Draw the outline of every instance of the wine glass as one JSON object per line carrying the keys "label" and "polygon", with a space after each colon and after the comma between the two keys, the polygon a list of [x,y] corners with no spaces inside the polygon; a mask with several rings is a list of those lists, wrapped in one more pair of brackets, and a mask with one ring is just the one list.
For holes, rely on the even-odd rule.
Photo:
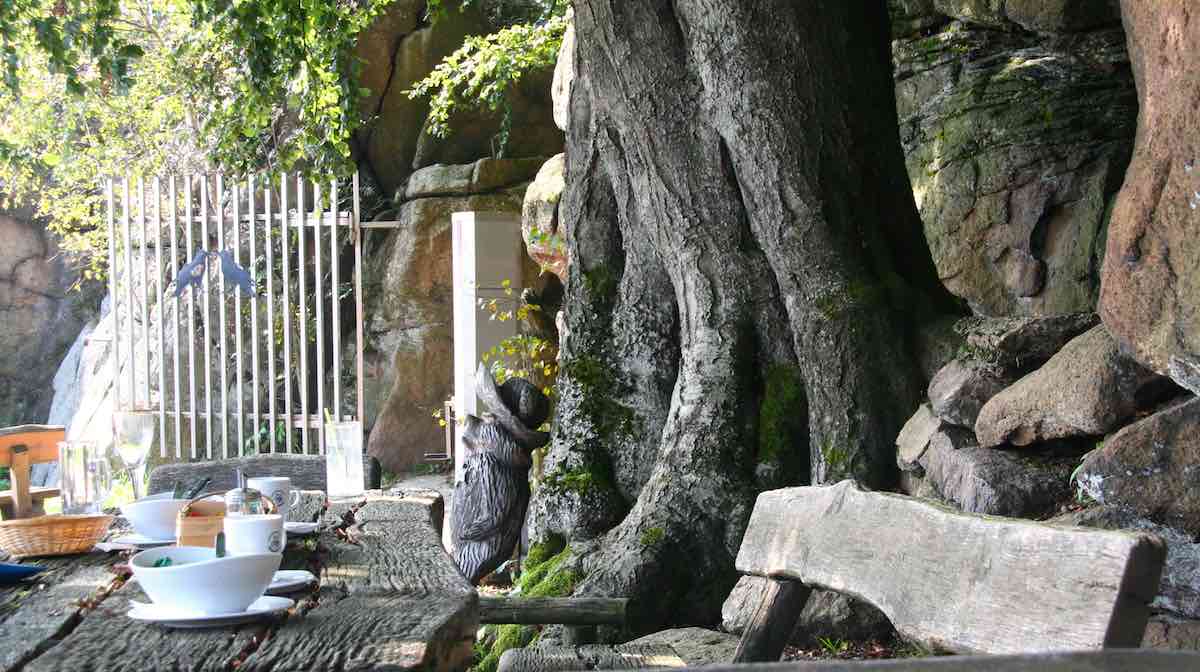
{"label": "wine glass", "polygon": [[93,514],[101,512],[104,502],[111,492],[112,483],[106,445],[88,441],[67,440],[58,443],[59,455],[59,483],[64,514]]}
{"label": "wine glass", "polygon": [[115,412],[113,416],[114,430],[114,444],[118,455],[131,478],[135,501],[144,498],[143,487],[148,455],[155,435],[155,418],[152,414],[143,412]]}

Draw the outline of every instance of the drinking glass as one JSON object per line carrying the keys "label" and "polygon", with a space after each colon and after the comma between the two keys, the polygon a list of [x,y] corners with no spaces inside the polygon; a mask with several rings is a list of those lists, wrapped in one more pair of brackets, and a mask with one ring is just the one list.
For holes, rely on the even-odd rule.
{"label": "drinking glass", "polygon": [[119,457],[131,478],[135,500],[142,500],[148,453],[152,445],[156,428],[156,419],[153,414],[142,412],[117,412],[113,414],[114,430],[114,444]]}
{"label": "drinking glass", "polygon": [[326,459],[328,496],[333,497],[348,497],[360,495],[364,492],[363,453],[363,435],[361,422],[356,421],[326,422]]}
{"label": "drinking glass", "polygon": [[104,501],[112,491],[112,477],[107,452],[101,444],[89,441],[70,440],[58,442],[60,495],[62,499],[63,514],[93,514],[101,512]]}

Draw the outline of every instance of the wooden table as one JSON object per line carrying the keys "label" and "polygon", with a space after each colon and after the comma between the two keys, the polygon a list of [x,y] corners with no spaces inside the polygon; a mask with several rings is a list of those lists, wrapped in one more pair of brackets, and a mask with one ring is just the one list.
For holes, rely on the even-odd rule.
{"label": "wooden table", "polygon": [[119,567],[129,553],[100,553],[31,560],[49,568],[30,583],[0,587],[0,669],[33,672],[82,671],[229,670],[251,671],[318,670],[452,670],[467,668],[478,623],[478,596],[442,549],[440,538],[442,503],[439,495],[388,495],[376,492],[354,502],[326,503],[320,493],[307,493],[293,520],[321,520],[323,530],[315,537],[289,540],[282,567],[311,570],[320,577],[320,587],[291,595],[298,603],[284,617],[252,624],[201,630],[176,630],[133,621],[125,616],[130,600],[149,601]]}

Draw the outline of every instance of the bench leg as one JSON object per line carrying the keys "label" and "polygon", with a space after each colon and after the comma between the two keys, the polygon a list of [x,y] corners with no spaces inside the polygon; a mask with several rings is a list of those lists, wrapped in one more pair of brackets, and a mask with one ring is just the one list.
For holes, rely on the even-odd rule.
{"label": "bench leg", "polygon": [[811,593],[812,589],[797,581],[770,579],[756,612],[744,631],[732,662],[739,663],[779,661]]}

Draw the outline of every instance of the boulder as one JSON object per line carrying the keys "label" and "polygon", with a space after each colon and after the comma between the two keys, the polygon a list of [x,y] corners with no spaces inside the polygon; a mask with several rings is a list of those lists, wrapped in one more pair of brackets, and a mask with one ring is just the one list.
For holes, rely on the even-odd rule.
{"label": "boulder", "polygon": [[973,356],[987,363],[1008,368],[1013,368],[1027,373],[1051,358],[1070,341],[1100,323],[1099,316],[1091,311],[1038,318],[976,318],[965,320],[962,328],[966,333],[967,350]]}
{"label": "boulder", "polygon": [[1154,609],[1188,618],[1200,618],[1200,545],[1191,534],[1155,523],[1124,507],[1101,505],[1066,514],[1053,518],[1050,522],[1112,530],[1127,530],[1155,534],[1166,543],[1167,553],[1157,596],[1151,605]]}
{"label": "boulder", "polygon": [[1040,35],[1021,30],[1019,24],[1064,30],[1111,23],[1112,12],[1100,14],[1086,9],[1096,2],[1040,1],[936,0],[936,11],[962,20],[936,22],[929,18],[927,3],[903,2],[900,36],[893,43],[897,107],[908,172],[936,268],[948,290],[967,301],[976,313],[993,316],[1045,315],[1092,310],[1096,302],[1108,207],[1121,182],[1132,146],[1138,105],[1120,26],[1080,33]]}
{"label": "boulder", "polygon": [[[884,614],[871,605],[841,593],[819,590],[813,591],[801,615],[790,641],[795,646],[813,646],[821,638],[855,640],[885,639],[895,633]],[[768,579],[756,576],[742,576],[722,606],[722,630],[740,636],[760,604]]]}
{"label": "boulder", "polygon": [[698,666],[728,663],[732,660],[738,644],[738,638],[724,633],[697,627],[671,629],[650,634],[628,642],[626,645],[652,647],[658,646],[669,647],[685,663],[690,666]]}
{"label": "boulder", "polygon": [[1164,392],[1163,379],[1120,352],[1117,341],[1100,325],[1073,340],[1036,371],[1022,378],[986,403],[981,410],[975,426],[976,435],[981,446],[992,447],[1004,444],[1026,446],[1042,441],[1073,437],[1100,435],[1113,429],[1156,400]]}
{"label": "boulder", "polygon": [[52,384],[59,364],[86,322],[95,314],[98,303],[95,288],[89,283],[82,292],[69,290],[77,276],[70,271],[54,239],[42,225],[22,216],[13,216],[0,212],[0,240],[4,241],[0,254],[0,426],[46,422],[53,398]]}
{"label": "boulder", "polygon": [[354,55],[363,63],[358,78],[358,85],[368,91],[359,101],[359,109],[369,117],[377,113],[382,96],[386,93],[397,49],[404,37],[415,31],[422,22],[425,12],[425,0],[389,0],[385,9],[371,24],[356,37]]}
{"label": "boulder", "polygon": [[932,436],[927,449],[920,462],[924,475],[923,485],[931,489],[941,499],[966,512],[1013,517],[1037,517],[1053,511],[1063,502],[1070,498],[1069,475],[1075,460],[1054,455],[1033,457],[1008,451],[977,447],[969,431],[948,427]]}
{"label": "boulder", "polygon": [[1173,403],[1165,409],[1124,428],[1108,438],[1084,459],[1077,476],[1078,484],[1086,493],[1099,502],[1127,507],[1142,515],[1195,535],[1200,534],[1200,437],[1200,398]]}
{"label": "boulder", "polygon": [[401,472],[423,461],[424,453],[439,451],[444,444],[443,430],[431,415],[452,392],[452,260],[451,213],[461,211],[519,212],[522,196],[519,190],[485,195],[417,199],[402,204],[397,218],[403,223],[390,234],[366,266],[365,282],[369,299],[366,329],[368,335],[367,360],[374,365],[369,366],[367,388],[388,390],[379,404],[379,415],[365,424],[372,426],[367,453],[378,458],[386,471]]}
{"label": "boulder", "polygon": [[1200,170],[1196,169],[1200,146],[1200,64],[1194,57],[1194,45],[1200,43],[1200,25],[1193,2],[1133,2],[1121,2],[1140,105],[1137,145],[1112,215],[1102,273],[1103,282],[1100,311],[1108,327],[1147,366],[1200,394],[1200,213]]}
{"label": "boulder", "polygon": [[932,411],[929,404],[922,404],[901,430],[896,440],[898,465],[902,471],[920,471],[920,461],[927,449],[931,438],[942,428],[942,422]]}
{"label": "boulder", "polygon": [[515,186],[529,181],[538,171],[542,164],[542,158],[512,159],[483,158],[472,163],[457,165],[434,165],[415,171],[410,177],[402,195],[398,195],[397,202],[429,197],[480,194]]}
{"label": "boulder", "polygon": [[564,131],[568,130],[571,84],[574,77],[575,31],[573,19],[573,9],[568,9],[568,17],[572,18],[564,34],[554,72],[551,92],[552,98],[553,118],[556,125],[559,129]]}
{"label": "boulder", "polygon": [[558,154],[542,165],[536,176],[526,191],[522,214],[522,233],[531,258],[543,268],[555,273],[565,284],[568,260],[565,245],[565,232],[558,231],[559,219],[559,202],[565,186],[565,154]]}
{"label": "boulder", "polygon": [[983,405],[1017,379],[1017,375],[999,367],[989,365],[973,359],[954,359],[937,373],[931,381],[928,390],[931,412],[943,421],[956,426],[973,429]]}

